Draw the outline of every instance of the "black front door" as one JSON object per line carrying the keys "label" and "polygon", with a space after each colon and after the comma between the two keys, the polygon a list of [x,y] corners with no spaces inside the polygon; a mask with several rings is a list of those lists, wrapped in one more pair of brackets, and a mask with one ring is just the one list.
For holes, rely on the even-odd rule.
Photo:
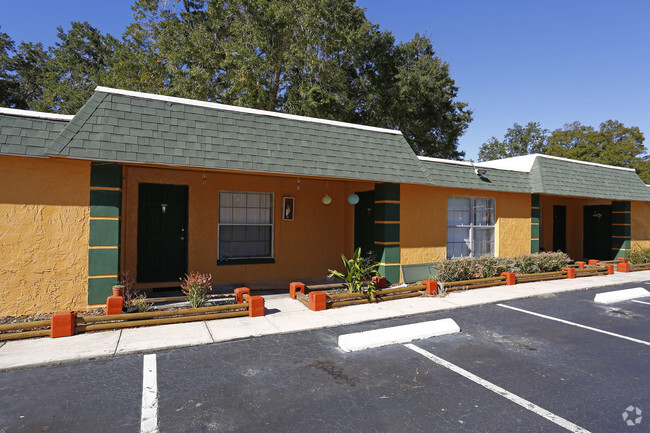
{"label": "black front door", "polygon": [[612,256],[611,251],[611,205],[595,205],[593,206],[584,206],[583,246],[583,255],[585,259],[609,260]]}
{"label": "black front door", "polygon": [[148,184],[143,182],[139,187],[137,281],[142,282],[161,282],[178,281],[187,271],[187,250],[188,186],[182,185]]}
{"label": "black front door", "polygon": [[559,251],[566,252],[566,206],[554,205],[553,208],[553,251]]}
{"label": "black front door", "polygon": [[374,250],[374,191],[358,192],[359,201],[355,206],[354,243],[355,250],[360,247],[363,256]]}

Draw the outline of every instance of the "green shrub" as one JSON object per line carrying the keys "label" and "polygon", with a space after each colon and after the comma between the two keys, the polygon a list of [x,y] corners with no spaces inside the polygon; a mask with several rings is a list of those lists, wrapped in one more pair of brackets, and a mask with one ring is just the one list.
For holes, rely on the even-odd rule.
{"label": "green shrub", "polygon": [[515,258],[484,256],[477,258],[470,258],[448,259],[436,264],[436,280],[442,282],[448,282],[500,276],[502,272],[531,273],[559,271],[568,264],[569,256],[561,252],[545,252],[539,253],[522,255]]}
{"label": "green shrub", "polygon": [[335,270],[328,269],[329,277],[335,276],[343,279],[350,293],[359,292],[363,291],[362,286],[364,282],[367,282],[367,289],[369,295],[372,299],[376,285],[372,282],[368,282],[374,276],[377,275],[377,271],[378,263],[374,263],[372,256],[365,258],[361,256],[361,248],[357,248],[352,257],[348,259],[342,253],[341,258],[345,268],[346,274]]}
{"label": "green shrub", "polygon": [[628,261],[633,264],[650,263],[650,248],[640,248],[629,251],[628,256]]}
{"label": "green shrub", "polygon": [[181,287],[182,293],[186,295],[189,303],[192,308],[198,308],[204,306],[207,300],[207,293],[212,290],[212,278],[210,274],[204,274],[193,271],[189,275],[186,274],[184,279],[181,279]]}
{"label": "green shrub", "polygon": [[136,308],[139,313],[151,311],[153,309],[152,305],[148,302],[147,297],[145,293],[141,293],[133,297],[132,297],[130,302],[132,307]]}

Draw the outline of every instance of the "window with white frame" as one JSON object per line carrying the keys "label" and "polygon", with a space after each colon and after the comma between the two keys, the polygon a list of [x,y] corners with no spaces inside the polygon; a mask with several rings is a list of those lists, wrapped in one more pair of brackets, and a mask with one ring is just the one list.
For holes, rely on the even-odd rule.
{"label": "window with white frame", "polygon": [[462,257],[479,257],[485,255],[494,255],[495,221],[495,199],[491,198],[461,197],[449,197],[447,211],[447,258]]}
{"label": "window with white frame", "polygon": [[220,260],[240,259],[273,258],[273,193],[220,191],[219,200],[218,247],[218,256]]}

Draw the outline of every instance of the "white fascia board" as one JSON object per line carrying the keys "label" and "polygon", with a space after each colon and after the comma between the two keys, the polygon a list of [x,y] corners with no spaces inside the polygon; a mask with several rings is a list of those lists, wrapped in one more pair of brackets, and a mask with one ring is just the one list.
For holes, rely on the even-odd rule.
{"label": "white fascia board", "polygon": [[75,115],[64,115],[52,113],[39,112],[35,111],[15,109],[9,108],[0,107],[0,114],[4,114],[14,116],[26,117],[33,118],[38,118],[50,120],[56,120],[69,121],[73,119]]}
{"label": "white fascia board", "polygon": [[576,160],[554,156],[539,154],[529,154],[531,155],[526,155],[483,162],[476,165],[481,167],[488,168],[502,169],[523,172],[530,172],[534,163],[537,158],[541,158],[552,159],[577,164],[594,166],[625,171],[636,171],[632,168],[628,168],[602,164],[598,163]]}
{"label": "white fascia board", "polygon": [[398,135],[402,135],[401,131],[389,129],[329,120],[263,110],[228,105],[176,97],[123,90],[99,86],[94,90],[97,92],[116,94],[127,96],[168,102],[214,109],[273,117],[299,121],[329,125],[391,134]]}
{"label": "white fascia board", "polygon": [[422,161],[434,162],[439,163],[452,164],[456,165],[471,166],[478,165],[472,163],[468,161],[448,160],[447,159],[428,157],[422,156],[418,156],[418,159]]}

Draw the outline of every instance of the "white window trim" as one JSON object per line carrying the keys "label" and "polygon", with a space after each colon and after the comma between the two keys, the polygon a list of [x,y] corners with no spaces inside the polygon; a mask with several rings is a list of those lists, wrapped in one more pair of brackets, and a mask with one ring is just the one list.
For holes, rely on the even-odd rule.
{"label": "white window trim", "polygon": [[[492,249],[490,253],[492,257],[496,257],[496,227],[497,223],[496,210],[496,199],[492,197],[464,196],[447,196],[447,219],[448,221],[449,207],[449,199],[456,198],[465,198],[470,199],[470,215],[472,211],[474,200],[481,199],[485,199],[492,200],[494,204],[493,210],[494,212],[494,224],[490,225],[477,225],[472,223],[468,224],[453,225],[451,226],[447,224],[446,255],[445,253],[447,259],[454,258],[461,258],[466,257],[475,258],[474,235],[475,229],[492,229],[493,231]],[[448,257],[449,239],[449,228],[469,228],[469,256]]]}
{"label": "white window trim", "polygon": [[[271,256],[254,256],[246,257],[226,258],[229,260],[244,260],[267,259],[274,259],[274,226],[275,220],[274,216],[275,202],[275,195],[273,192],[263,191],[248,191],[226,190],[219,190],[218,195],[217,218],[218,216],[217,249],[217,260],[222,260],[220,252],[220,242],[221,226],[271,226],[271,237],[270,241],[271,245],[270,252]],[[265,194],[269,194],[271,198],[270,200],[271,206],[270,213],[271,223],[257,224],[221,223],[220,220],[220,214],[221,204],[220,200],[222,191],[224,193],[242,193]]]}

